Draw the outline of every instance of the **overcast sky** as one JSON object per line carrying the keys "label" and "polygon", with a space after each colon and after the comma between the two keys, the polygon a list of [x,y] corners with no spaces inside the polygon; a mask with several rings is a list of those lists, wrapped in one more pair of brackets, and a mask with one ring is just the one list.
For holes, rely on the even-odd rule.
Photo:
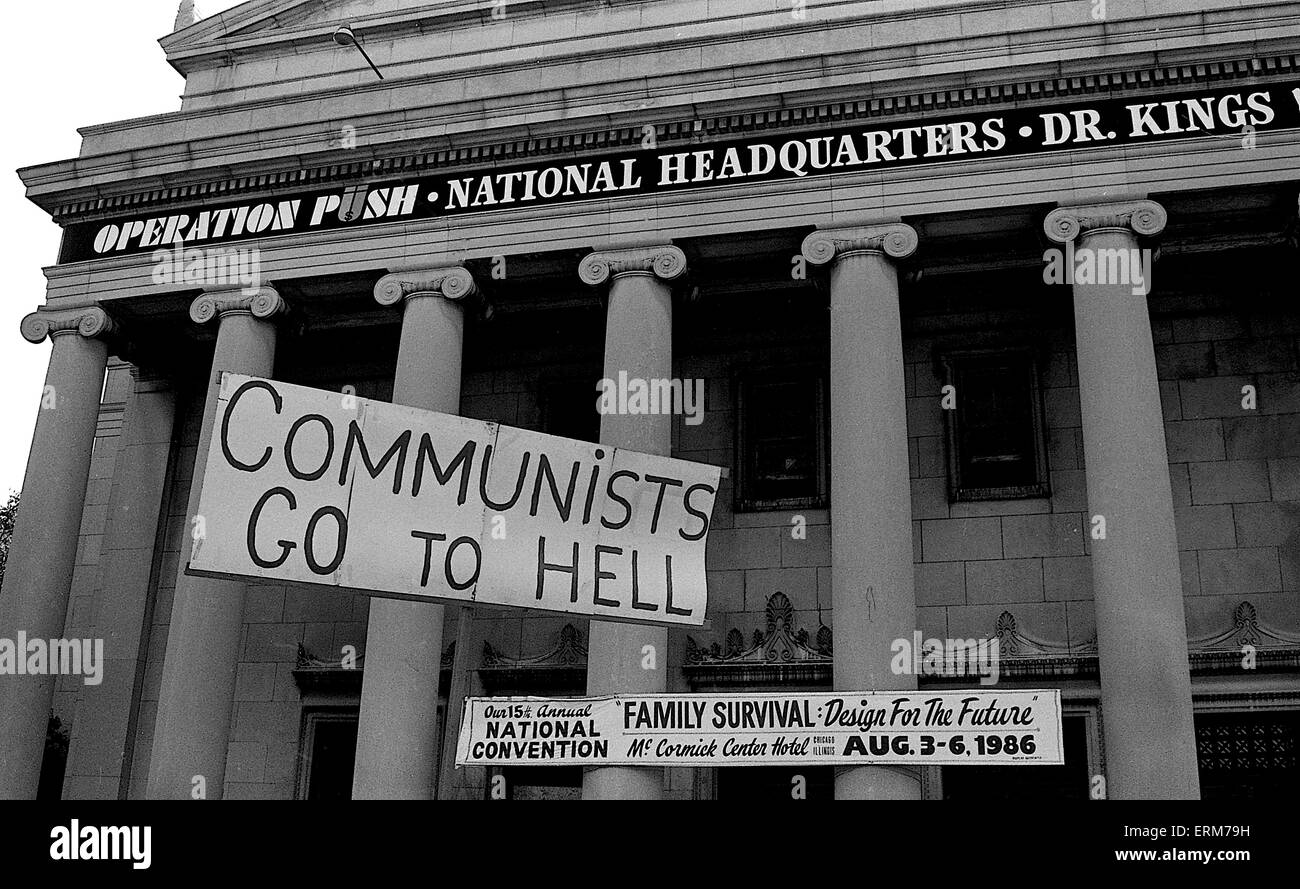
{"label": "overcast sky", "polygon": [[[41,268],[55,262],[60,231],[40,209],[26,199],[16,168],[75,157],[81,148],[77,127],[177,110],[184,80],[168,65],[157,40],[171,32],[180,0],[24,0],[4,4],[5,41],[0,53],[4,138],[0,140],[0,271],[5,285],[0,292],[0,483],[0,499],[21,486],[51,346],[29,344],[19,334],[19,321],[44,302],[46,281]],[[239,0],[196,0],[198,13],[205,17],[240,4]]]}

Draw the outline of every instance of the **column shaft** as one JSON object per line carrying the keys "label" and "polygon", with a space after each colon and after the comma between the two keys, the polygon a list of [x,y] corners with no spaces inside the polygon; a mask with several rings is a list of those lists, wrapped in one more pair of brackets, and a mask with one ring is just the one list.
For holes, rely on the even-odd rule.
{"label": "column shaft", "polygon": [[[150,765],[147,797],[152,798],[195,798],[201,786],[204,799],[221,799],[224,793],[226,758],[231,729],[233,697],[240,652],[245,584],[239,581],[191,576],[184,572],[188,554],[183,552],[175,588]],[[269,288],[262,288],[264,296],[269,290],[268,309],[254,301],[250,313],[247,301],[231,300],[244,308],[214,310],[220,316],[217,342],[205,398],[204,413],[188,498],[187,521],[192,523],[198,511],[206,460],[214,424],[222,371],[269,377],[273,375],[277,330],[268,319],[283,305]],[[206,297],[200,297],[191,313],[197,319],[211,317],[212,311],[200,316],[197,311]]]}
{"label": "column shaft", "polygon": [[[831,360],[830,365],[832,602],[834,639],[834,687],[843,691],[915,690],[917,680],[910,674],[896,675],[890,670],[893,640],[910,637],[916,626],[905,386],[897,273],[892,261],[881,249],[849,249],[838,256],[831,272]],[[914,770],[876,766],[839,768],[835,781],[837,798],[919,799],[920,783]]]}
{"label": "column shaft", "polygon": [[[17,641],[19,631],[29,639],[53,640],[63,636],[108,352],[103,340],[81,334],[75,324],[54,334],[41,411],[38,415],[0,601],[0,637]],[[36,796],[56,676],[47,674],[0,676],[0,799],[32,799]],[[26,651],[15,651],[15,657],[26,659]]]}
{"label": "column shaft", "polygon": [[[444,605],[372,597],[370,604],[353,792],[354,799],[434,799],[438,759],[438,695],[443,645]],[[459,413],[464,317],[462,306],[442,295],[440,278],[406,297],[392,402],[447,413]],[[462,270],[455,270],[462,279],[469,276]]]}
{"label": "column shaft", "polygon": [[[1109,798],[1199,798],[1199,784],[1184,609],[1163,419],[1147,300],[1127,284],[1075,285],[1074,299],[1080,392],[1089,511],[1105,520],[1106,538],[1091,540],[1108,791]],[[1084,232],[1080,249],[1134,251],[1139,246],[1132,230],[1116,227]]]}
{"label": "column shaft", "polygon": [[127,405],[109,504],[109,519],[101,552],[100,591],[96,635],[104,640],[105,663],[101,685],[86,690],[72,727],[67,772],[68,796],[78,798],[126,799],[130,779],[130,770],[152,610],[151,583],[170,455],[175,411],[175,395],[168,381],[144,379],[134,367],[135,388]]}
{"label": "column shaft", "polygon": [[911,518],[904,370],[896,271],[882,253],[859,252],[840,258],[832,272],[831,319],[831,357],[832,603],[836,629],[834,672],[836,688],[862,690],[915,688],[915,676],[895,676],[890,669],[892,641],[910,637],[915,627]]}
{"label": "column shaft", "polygon": [[[672,293],[669,281],[685,270],[685,259],[676,248],[658,248],[640,253],[626,267],[615,266],[608,299],[604,369],[605,379],[618,379],[621,370],[630,379],[672,379]],[[665,628],[608,622],[590,621],[587,681],[587,695],[664,693],[667,689],[668,633]],[[605,415],[601,418],[600,443],[658,456],[671,454],[672,415]],[[626,767],[593,767],[584,773],[583,799],[659,799],[664,791],[664,768]]]}

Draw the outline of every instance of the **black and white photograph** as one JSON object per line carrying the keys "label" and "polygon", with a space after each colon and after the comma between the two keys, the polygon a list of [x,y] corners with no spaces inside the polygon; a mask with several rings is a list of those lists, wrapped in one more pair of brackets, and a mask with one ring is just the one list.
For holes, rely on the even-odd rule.
{"label": "black and white photograph", "polygon": [[[720,847],[765,859],[753,819],[789,823],[788,802],[948,802],[948,808],[877,807],[843,820],[901,856],[986,856],[1010,842],[1026,866],[1152,873],[1150,862],[1209,865],[1220,880],[1285,860],[1300,765],[1300,1],[1259,0],[50,0],[4,11],[0,346],[0,796],[7,855],[44,872],[168,876],[249,846],[279,857],[234,873],[341,879],[335,860],[399,830],[385,868],[481,847],[492,861],[526,825],[567,823],[496,803],[587,800],[739,803],[708,832],[740,830]],[[542,851],[567,856],[630,817],[637,835],[685,841],[688,828],[644,811],[580,816]],[[253,803],[162,809],[160,801]],[[326,803],[282,813],[270,801]],[[468,817],[451,800],[492,806]]]}

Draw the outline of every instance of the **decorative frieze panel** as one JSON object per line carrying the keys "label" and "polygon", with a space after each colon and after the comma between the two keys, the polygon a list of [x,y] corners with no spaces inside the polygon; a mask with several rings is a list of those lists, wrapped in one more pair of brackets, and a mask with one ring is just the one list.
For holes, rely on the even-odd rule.
{"label": "decorative frieze panel", "polygon": [[[778,591],[767,600],[764,627],[754,629],[748,639],[739,628],[731,628],[722,640],[704,644],[687,635],[682,669],[692,687],[718,688],[789,684],[828,685],[832,676],[833,636],[831,628],[821,624],[815,633],[794,625],[794,608],[788,597]],[[1300,671],[1300,637],[1263,624],[1250,601],[1241,601],[1233,611],[1230,622],[1223,630],[1189,642],[1189,656],[1193,674],[1240,673],[1244,654],[1249,650],[1259,671]],[[485,640],[478,674],[488,693],[515,694],[541,689],[573,689],[576,694],[584,688],[588,650],[576,625],[564,625],[554,646],[543,652],[511,657]],[[1012,612],[1004,609],[995,622],[992,637],[998,641],[999,679],[1094,678],[1099,674],[1096,635],[1078,644],[1043,639],[1023,629]],[[359,693],[365,655],[357,655],[354,666],[345,667],[342,660],[321,660],[300,643],[294,676],[301,692]],[[455,642],[442,654],[442,671],[451,671]]]}
{"label": "decorative frieze panel", "polygon": [[715,642],[704,648],[691,637],[687,637],[683,669],[692,685],[714,687],[743,686],[757,684],[825,684],[832,675],[833,653],[832,629],[822,624],[814,636],[805,628],[793,628],[794,609],[787,596],[778,591],[768,598],[766,606],[766,625],[763,630],[755,629],[748,647],[741,630],[734,628],[729,631],[723,643]]}
{"label": "decorative frieze panel", "polygon": [[1251,602],[1244,600],[1233,609],[1231,626],[1216,634],[1211,634],[1189,641],[1189,652],[1193,671],[1203,673],[1241,673],[1246,662],[1253,663],[1253,670],[1300,670],[1300,636],[1281,631],[1264,624],[1259,620],[1256,608]]}
{"label": "decorative frieze panel", "polygon": [[482,669],[522,669],[526,668],[539,669],[580,666],[586,667],[588,649],[583,645],[579,632],[573,624],[569,623],[562,628],[556,646],[548,651],[540,654],[513,658],[502,653],[488,642],[484,642]]}
{"label": "decorative frieze panel", "polygon": [[[1300,68],[1296,54],[1286,54],[1083,74],[950,89],[920,91],[782,108],[651,123],[660,146],[689,145],[705,138],[789,130],[928,112],[962,109],[1043,99],[1108,94],[1123,98],[1127,92],[1172,86],[1212,87],[1241,78],[1288,74]],[[51,213],[59,225],[124,210],[191,202],[307,186],[339,184],[414,174],[423,171],[450,171],[469,165],[524,161],[583,152],[625,149],[640,146],[646,137],[644,124],[407,153],[388,157],[321,164],[297,170],[257,173],[165,188],[125,193],[60,204]]]}
{"label": "decorative frieze panel", "polygon": [[1074,645],[1041,639],[1020,630],[1016,617],[1009,611],[1003,611],[995,622],[994,635],[998,643],[999,676],[1013,678],[1072,676],[1094,676],[1098,675],[1097,646],[1095,634],[1083,643]]}
{"label": "decorative frieze panel", "polygon": [[569,689],[579,694],[585,688],[588,651],[577,628],[570,623],[561,628],[556,646],[540,654],[511,657],[501,652],[488,641],[484,642],[481,665],[477,673],[489,693],[517,693],[543,689]]}
{"label": "decorative frieze panel", "polygon": [[[1243,600],[1235,608],[1224,630],[1189,641],[1189,657],[1191,672],[1197,675],[1224,673],[1240,674],[1244,670],[1287,672],[1300,670],[1300,637],[1261,624],[1253,603]],[[1095,635],[1080,644],[1060,643],[1037,638],[1021,630],[1015,617],[1010,611],[1003,611],[997,620],[994,632],[999,644],[999,673],[1006,678],[1094,677],[1098,674],[1098,649]],[[1247,658],[1253,666],[1244,667]]]}

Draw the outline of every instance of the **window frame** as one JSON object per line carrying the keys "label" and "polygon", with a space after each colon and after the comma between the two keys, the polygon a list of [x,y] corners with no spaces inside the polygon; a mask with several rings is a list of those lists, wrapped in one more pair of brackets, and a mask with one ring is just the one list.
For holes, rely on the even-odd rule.
{"label": "window frame", "polygon": [[[1033,430],[1033,456],[1036,482],[1030,484],[993,487],[976,487],[962,484],[961,434],[959,412],[955,409],[943,409],[948,476],[948,498],[951,503],[962,503],[1046,498],[1051,496],[1050,469],[1048,462],[1046,417],[1041,380],[1042,357],[1035,348],[1023,346],[945,351],[936,356],[943,385],[956,386],[961,363],[1001,359],[1023,361],[1028,372]],[[962,398],[959,386],[955,397]]]}
{"label": "window frame", "polygon": [[[830,503],[829,456],[829,383],[826,366],[814,363],[800,362],[791,364],[736,367],[732,376],[734,399],[734,470],[733,509],[736,513],[781,511],[795,509],[827,509]],[[816,493],[807,496],[779,498],[749,497],[747,488],[754,483],[749,470],[749,443],[746,428],[747,417],[753,408],[749,404],[749,387],[756,383],[794,382],[811,381],[816,384],[815,422],[815,442]]]}
{"label": "window frame", "polygon": [[[1064,690],[1061,705],[1062,729],[1065,718],[1081,718],[1084,722],[1087,769],[1090,782],[1105,774],[1105,762],[1104,741],[1100,697],[1067,698]],[[943,786],[943,765],[922,767],[922,800],[945,801]],[[1091,782],[1088,791],[1088,800],[1107,797],[1095,797]],[[971,766],[947,766],[955,768],[968,768]]]}
{"label": "window frame", "polygon": [[297,772],[295,782],[295,799],[305,801],[309,799],[316,733],[317,727],[323,723],[343,723],[350,722],[359,725],[360,705],[340,705],[303,707],[299,737]]}
{"label": "window frame", "polygon": [[[1204,715],[1236,715],[1243,716],[1264,714],[1272,712],[1295,713],[1300,711],[1300,693],[1289,687],[1282,688],[1277,680],[1289,681],[1290,677],[1280,675],[1276,677],[1264,677],[1225,688],[1216,684],[1193,682],[1193,717]],[[1200,770],[1199,738],[1197,738],[1197,762],[1198,778]],[[1225,803],[1234,802],[1238,800],[1220,800]]]}

